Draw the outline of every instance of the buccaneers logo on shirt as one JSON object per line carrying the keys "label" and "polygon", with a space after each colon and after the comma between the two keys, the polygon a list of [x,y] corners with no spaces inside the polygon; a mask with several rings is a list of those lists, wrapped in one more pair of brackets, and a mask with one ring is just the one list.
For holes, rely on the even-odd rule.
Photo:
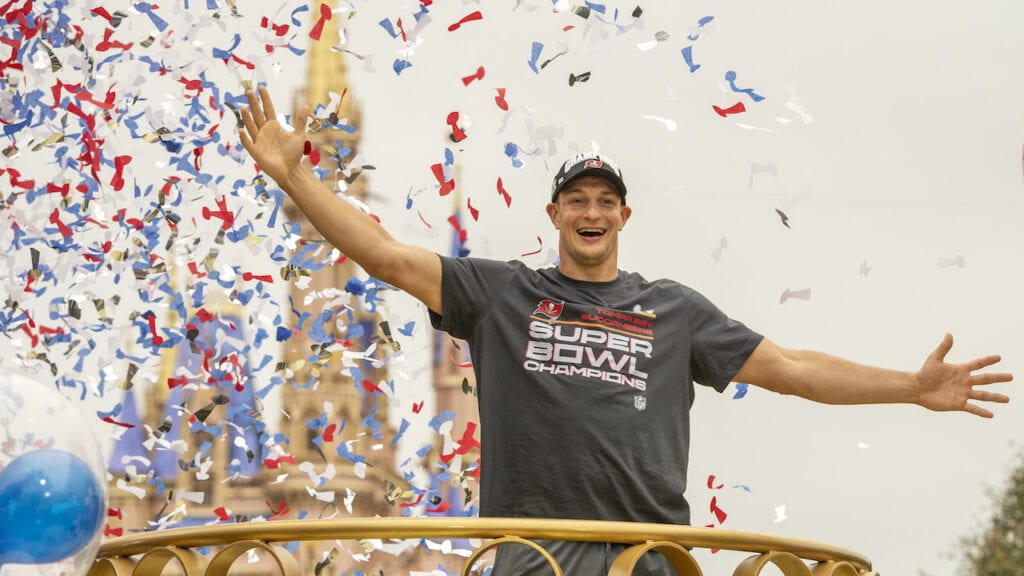
{"label": "buccaneers logo on shirt", "polygon": [[552,322],[558,319],[562,312],[564,306],[564,302],[559,302],[557,303],[548,299],[544,299],[539,302],[534,314],[542,315],[547,317],[549,322]]}

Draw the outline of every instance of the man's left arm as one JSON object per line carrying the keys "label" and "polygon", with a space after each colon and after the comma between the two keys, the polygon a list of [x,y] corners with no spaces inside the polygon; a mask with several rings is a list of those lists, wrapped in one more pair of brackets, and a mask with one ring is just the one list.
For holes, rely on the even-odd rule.
{"label": "man's left arm", "polygon": [[1006,395],[987,391],[980,386],[1011,381],[1014,375],[1008,373],[975,373],[1000,361],[1000,356],[993,355],[958,364],[946,362],[945,357],[953,345],[953,337],[947,333],[941,344],[927,358],[918,372],[907,372],[871,367],[820,352],[788,349],[779,346],[765,338],[757,347],[734,378],[738,382],[748,383],[783,394],[794,394],[817,402],[836,404],[913,403],[935,411],[964,411],[990,419],[993,413],[977,403],[985,402],[1007,403],[1009,399]]}

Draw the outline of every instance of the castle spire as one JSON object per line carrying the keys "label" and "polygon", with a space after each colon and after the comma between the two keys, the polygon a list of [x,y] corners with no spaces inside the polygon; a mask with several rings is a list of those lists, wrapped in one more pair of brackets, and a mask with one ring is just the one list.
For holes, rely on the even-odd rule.
{"label": "castle spire", "polygon": [[[312,109],[318,104],[327,105],[330,101],[330,92],[342,96],[348,85],[344,54],[340,49],[342,45],[342,33],[340,28],[351,14],[345,9],[337,9],[334,0],[315,0],[310,15],[313,27],[317,25],[324,13],[330,13],[330,19],[323,22],[320,40],[311,40],[307,53],[308,61],[305,101]],[[358,124],[358,114],[350,96],[342,97],[340,109],[334,111],[339,118],[349,118],[349,124]]]}

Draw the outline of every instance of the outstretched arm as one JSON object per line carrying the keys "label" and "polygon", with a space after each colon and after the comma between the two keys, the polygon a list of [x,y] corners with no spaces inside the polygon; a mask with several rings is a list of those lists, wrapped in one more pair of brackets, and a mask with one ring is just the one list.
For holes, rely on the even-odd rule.
{"label": "outstretched arm", "polygon": [[302,164],[303,152],[307,141],[304,127],[307,109],[301,110],[294,120],[294,132],[289,132],[277,121],[274,106],[266,89],[260,86],[258,98],[251,90],[246,93],[249,105],[241,111],[244,129],[240,134],[242,144],[257,163],[291,198],[325,239],[373,276],[404,290],[423,302],[434,312],[441,314],[441,265],[437,255],[421,247],[399,243],[375,220],[334,193],[316,177],[310,168]]}
{"label": "outstretched arm", "polygon": [[935,411],[964,411],[990,419],[994,414],[977,402],[1007,403],[1009,399],[1006,395],[987,391],[979,387],[989,384],[1012,381],[1013,375],[1008,373],[974,373],[1000,361],[1001,357],[994,355],[959,364],[947,363],[944,358],[953,345],[952,335],[946,334],[941,344],[927,358],[918,372],[903,372],[871,367],[819,352],[785,349],[766,339],[761,342],[735,377],[736,381],[753,384],[782,394],[794,394],[815,401],[832,404],[914,403]]}

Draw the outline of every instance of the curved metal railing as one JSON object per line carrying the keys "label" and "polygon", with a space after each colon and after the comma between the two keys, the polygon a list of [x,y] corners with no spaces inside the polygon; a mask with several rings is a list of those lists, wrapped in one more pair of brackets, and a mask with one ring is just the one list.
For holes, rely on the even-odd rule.
{"label": "curved metal railing", "polygon": [[[113,539],[102,544],[90,576],[159,576],[168,565],[174,564],[187,576],[226,576],[237,559],[255,550],[268,554],[282,576],[298,576],[305,573],[290,552],[272,542],[341,540],[447,538],[491,539],[465,559],[461,574],[467,576],[475,563],[483,554],[503,543],[516,542],[533,547],[549,562],[556,576],[564,575],[552,556],[533,540],[562,540],[621,543],[629,545],[612,563],[608,576],[628,576],[640,558],[647,552],[658,552],[667,558],[679,576],[703,576],[700,567],[687,548],[707,548],[755,553],[735,567],[734,576],[758,576],[767,565],[774,565],[785,576],[876,576],[868,559],[856,553],[836,546],[805,540],[729,530],[647,523],[515,518],[357,518],[328,520],[287,520],[216,525],[142,533]],[[208,546],[223,546],[209,560],[193,549]]]}

